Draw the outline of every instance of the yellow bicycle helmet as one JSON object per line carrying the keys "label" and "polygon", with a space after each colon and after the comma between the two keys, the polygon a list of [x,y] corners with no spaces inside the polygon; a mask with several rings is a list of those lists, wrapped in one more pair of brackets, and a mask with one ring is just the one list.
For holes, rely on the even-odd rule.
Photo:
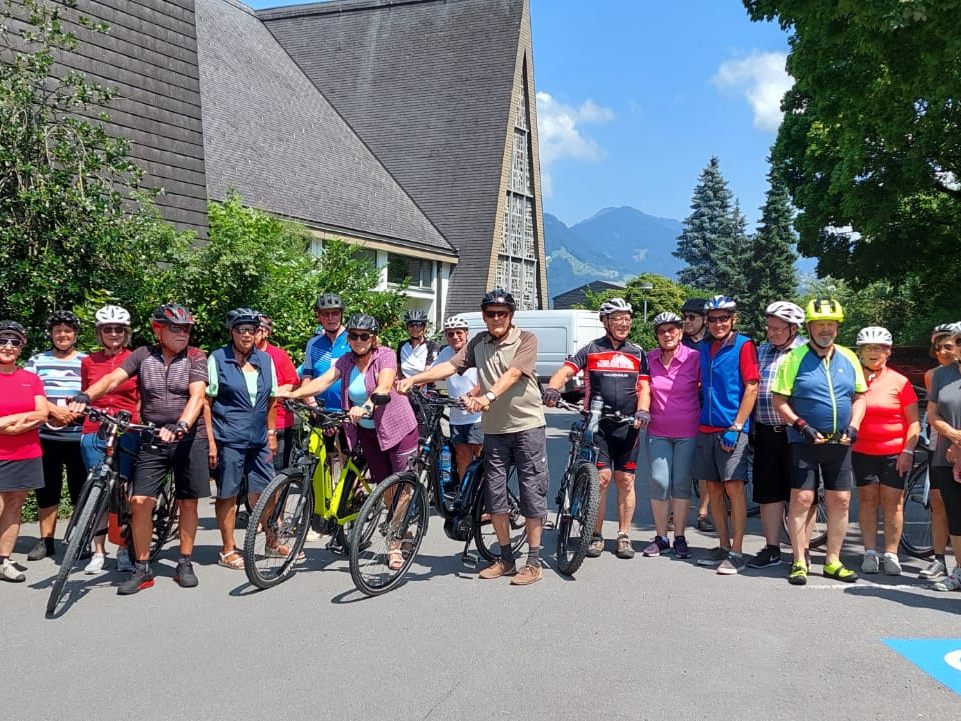
{"label": "yellow bicycle helmet", "polygon": [[815,321],[830,320],[836,321],[840,324],[844,319],[843,309],[837,300],[821,297],[810,300],[806,307],[805,316],[807,323]]}

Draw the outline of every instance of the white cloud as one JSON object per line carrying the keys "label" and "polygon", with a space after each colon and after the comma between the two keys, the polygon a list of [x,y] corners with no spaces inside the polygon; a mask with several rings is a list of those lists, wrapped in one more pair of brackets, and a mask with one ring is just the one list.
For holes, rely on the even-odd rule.
{"label": "white cloud", "polygon": [[570,106],[557,101],[548,93],[542,91],[536,93],[539,144],[542,180],[542,187],[545,197],[550,197],[552,190],[551,166],[555,160],[566,157],[592,162],[596,162],[606,157],[606,151],[595,141],[584,133],[580,126],[591,124],[604,124],[614,119],[613,110],[597,105],[592,99],[587,99],[578,107]]}
{"label": "white cloud", "polygon": [[777,129],[783,117],[780,106],[784,94],[793,84],[793,80],[785,69],[786,54],[781,52],[754,53],[747,57],[728,60],[722,63],[712,80],[716,87],[723,90],[732,89],[742,94],[746,98],[752,109],[754,126],[764,131],[773,131]]}

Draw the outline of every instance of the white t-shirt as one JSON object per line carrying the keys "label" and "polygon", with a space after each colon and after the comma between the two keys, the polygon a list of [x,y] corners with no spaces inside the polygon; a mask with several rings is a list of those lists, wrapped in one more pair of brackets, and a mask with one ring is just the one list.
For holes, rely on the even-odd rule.
{"label": "white t-shirt", "polygon": [[401,347],[400,354],[400,366],[404,377],[409,378],[425,370],[428,356],[428,346],[426,341],[420,343],[415,347],[406,341]]}
{"label": "white t-shirt", "polygon": [[[462,374],[454,374],[446,380],[448,395],[453,398],[462,396],[470,392],[478,384],[476,368],[470,368]],[[450,408],[450,425],[469,425],[481,422],[482,412],[468,413],[458,408]],[[450,346],[446,346],[438,353],[435,364],[451,359],[455,354]]]}

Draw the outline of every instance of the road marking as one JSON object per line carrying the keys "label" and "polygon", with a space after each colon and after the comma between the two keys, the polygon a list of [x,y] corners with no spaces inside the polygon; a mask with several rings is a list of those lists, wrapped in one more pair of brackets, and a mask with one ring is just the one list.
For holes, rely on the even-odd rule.
{"label": "road marking", "polygon": [[961,696],[961,639],[881,639],[884,643],[942,684]]}

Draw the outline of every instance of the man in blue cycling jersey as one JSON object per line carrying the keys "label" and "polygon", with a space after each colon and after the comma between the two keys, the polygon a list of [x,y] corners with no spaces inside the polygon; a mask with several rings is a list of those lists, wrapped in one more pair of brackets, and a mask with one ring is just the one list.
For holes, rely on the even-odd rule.
{"label": "man in blue cycling jersey", "polygon": [[788,582],[794,585],[805,585],[809,569],[807,555],[809,540],[806,523],[820,480],[824,487],[824,498],[827,514],[827,541],[823,575],[846,582],[855,582],[859,576],[841,563],[839,555],[847,527],[853,473],[851,459],[851,446],[855,441],[865,410],[863,395],[867,388],[860,362],[852,351],[835,343],[839,325],[843,320],[843,311],[836,299],[816,298],[808,304],[805,313],[809,342],[794,349],[780,367],[772,389],[774,407],[788,427],[788,437],[792,453],[791,493],[788,514],[788,528],[794,556]]}
{"label": "man in blue cycling jersey", "polygon": [[[347,334],[342,322],[344,307],[341,297],[334,293],[325,292],[319,296],[315,304],[316,319],[323,330],[308,341],[304,361],[301,370],[301,379],[307,381],[320,376],[329,370],[337,359],[348,351]],[[341,386],[339,380],[316,398],[318,404],[329,410],[340,410],[341,396]]]}

